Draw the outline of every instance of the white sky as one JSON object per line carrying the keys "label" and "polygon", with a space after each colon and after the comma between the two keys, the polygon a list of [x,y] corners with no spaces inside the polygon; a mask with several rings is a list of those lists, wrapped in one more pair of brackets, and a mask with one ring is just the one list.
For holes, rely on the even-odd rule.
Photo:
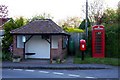
{"label": "white sky", "polygon": [[[37,14],[48,13],[54,17],[53,19],[56,21],[61,20],[59,19],[64,19],[68,17],[75,17],[73,16],[84,18],[84,16],[82,14],[82,5],[86,3],[84,2],[87,0],[0,0],[0,4],[4,4],[4,5],[8,6],[9,14],[8,12],[9,17],[13,17],[15,18],[21,16],[28,18],[29,18]],[[105,0],[105,2],[108,6],[109,7],[113,8],[117,8],[117,5],[119,0]],[[88,0],[90,2],[94,0]]]}

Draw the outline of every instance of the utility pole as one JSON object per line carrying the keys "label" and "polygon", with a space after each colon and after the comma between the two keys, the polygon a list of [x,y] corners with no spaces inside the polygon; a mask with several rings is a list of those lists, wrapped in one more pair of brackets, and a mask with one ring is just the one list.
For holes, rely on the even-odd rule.
{"label": "utility pole", "polygon": [[86,36],[86,40],[88,40],[88,0],[86,0],[86,17],[85,24]]}

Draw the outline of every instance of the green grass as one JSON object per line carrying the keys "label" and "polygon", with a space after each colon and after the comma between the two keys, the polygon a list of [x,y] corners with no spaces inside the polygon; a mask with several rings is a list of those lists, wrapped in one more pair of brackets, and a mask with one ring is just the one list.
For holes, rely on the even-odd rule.
{"label": "green grass", "polygon": [[85,58],[82,62],[81,58],[74,58],[74,63],[77,64],[104,64],[116,66],[120,66],[120,62],[119,61],[120,59],[114,58]]}

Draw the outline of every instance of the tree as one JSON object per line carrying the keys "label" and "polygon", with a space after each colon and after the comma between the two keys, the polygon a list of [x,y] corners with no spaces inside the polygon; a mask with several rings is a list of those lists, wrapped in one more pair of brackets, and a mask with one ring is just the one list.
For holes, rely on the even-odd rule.
{"label": "tree", "polygon": [[[84,31],[85,27],[85,18],[81,23],[79,27],[79,29],[83,29]],[[87,21],[88,21],[88,27],[92,26],[91,25],[90,20],[89,22],[89,18]]]}
{"label": "tree", "polygon": [[33,16],[30,20],[31,21],[38,19],[53,19],[53,17],[49,14],[44,13],[42,14]]}
{"label": "tree", "polygon": [[118,21],[118,15],[116,10],[108,8],[108,9],[105,10],[103,14],[102,19],[103,23],[107,24],[111,24],[119,22]]}
{"label": "tree", "polygon": [[[93,26],[94,24],[101,24],[101,19],[102,19],[103,11],[104,11],[104,3],[103,3],[103,0],[94,0],[93,2],[90,2],[90,4],[88,5],[88,17],[90,19],[90,22],[92,23]],[[86,12],[85,12],[86,11],[84,7],[83,10],[82,10],[85,15]],[[84,6],[85,7],[85,6]]]}
{"label": "tree", "polygon": [[78,28],[80,24],[81,21],[79,17],[70,17],[65,20],[61,20],[59,23],[59,25],[61,25],[63,27],[67,26],[66,27]]}
{"label": "tree", "polygon": [[1,5],[0,6],[0,18],[6,18],[8,16],[8,12],[7,7],[9,6]]}
{"label": "tree", "polygon": [[119,21],[120,23],[120,0],[118,3],[117,15],[118,13],[118,22],[120,25]]}
{"label": "tree", "polygon": [[2,59],[5,60],[11,59],[11,54],[12,54],[9,49],[9,48],[11,45],[13,41],[13,38],[11,34],[10,33],[11,30],[18,28],[26,24],[26,20],[24,18],[20,17],[21,18],[16,18],[18,19],[14,20],[11,18],[9,22],[5,23],[3,27],[5,31],[4,37],[2,41]]}

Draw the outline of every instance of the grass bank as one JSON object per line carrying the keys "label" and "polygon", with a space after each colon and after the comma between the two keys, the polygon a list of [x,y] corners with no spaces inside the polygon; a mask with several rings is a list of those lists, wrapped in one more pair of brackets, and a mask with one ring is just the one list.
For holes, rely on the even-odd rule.
{"label": "grass bank", "polygon": [[120,61],[119,63],[120,59],[116,58],[85,58],[82,62],[81,58],[74,58],[74,63],[77,64],[104,64],[116,66],[120,66]]}

